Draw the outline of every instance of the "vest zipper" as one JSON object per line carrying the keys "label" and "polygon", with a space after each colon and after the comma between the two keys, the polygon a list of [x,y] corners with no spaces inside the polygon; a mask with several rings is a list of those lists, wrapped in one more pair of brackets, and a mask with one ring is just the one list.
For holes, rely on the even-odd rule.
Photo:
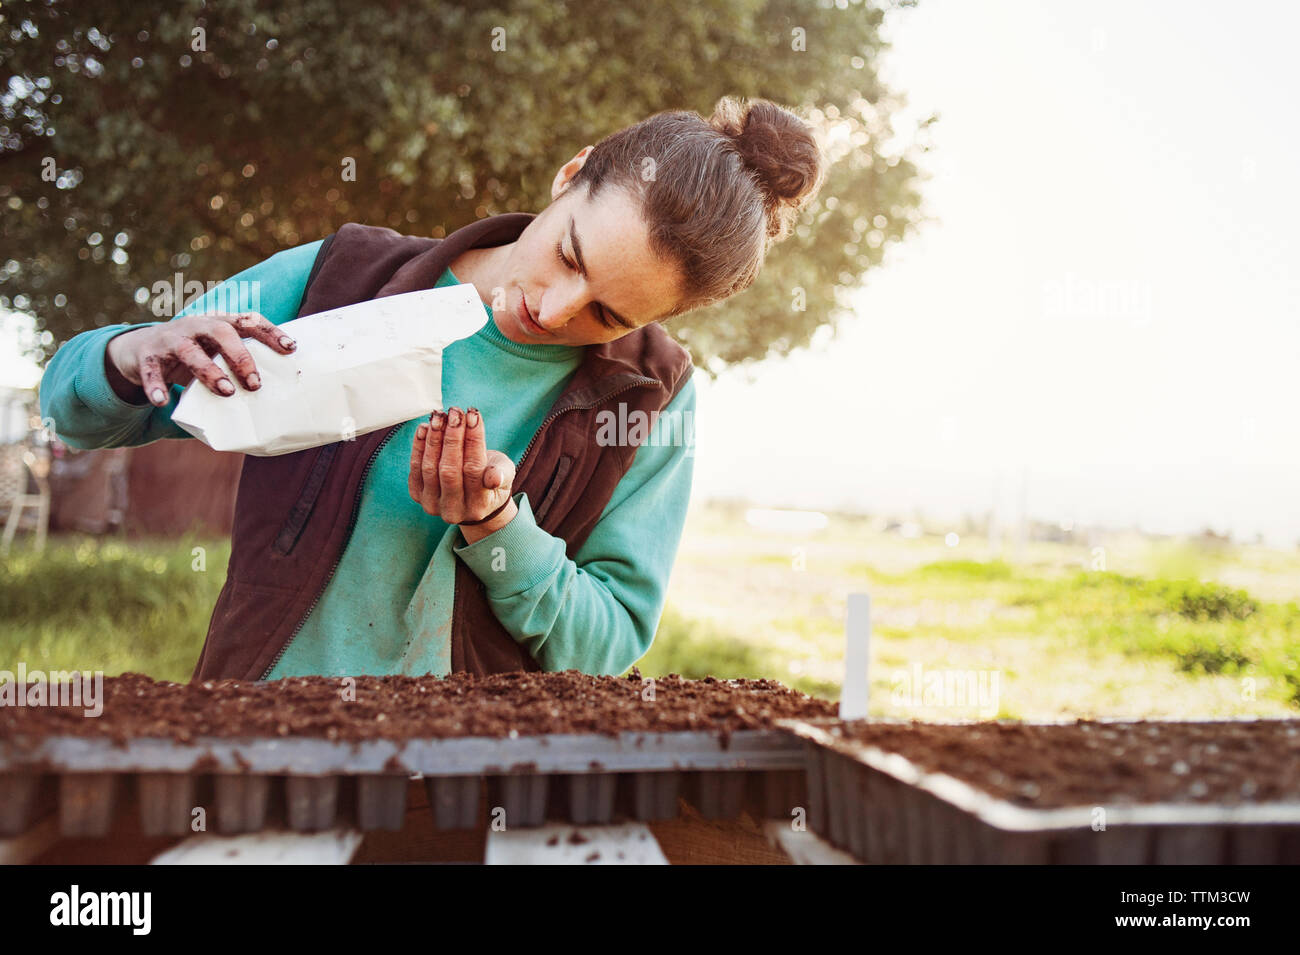
{"label": "vest zipper", "polygon": [[[284,644],[259,679],[264,680],[279,662],[315,607],[336,570],[351,535],[358,513],[364,483],[369,471],[380,451],[397,430],[396,426],[376,447],[372,452],[362,473],[355,496],[344,545],[308,609]],[[577,410],[588,410],[632,388],[662,384],[659,380],[642,375],[638,380],[629,383],[591,402],[571,405],[548,414],[533,436],[520,459],[517,470],[522,470],[523,465],[542,431],[553,421],[564,413]]]}
{"label": "vest zipper", "polygon": [[344,543],[332,565],[328,574],[315,596],[307,611],[300,620],[291,635],[285,642],[259,679],[264,680],[280,661],[295,637],[300,631],[326,589],[335,572],[350,539],[357,517],[365,480],[371,467],[381,450],[401,426],[395,427],[384,437],[371,453],[363,470],[355,495],[347,533]]}
{"label": "vest zipper", "polygon": [[642,375],[638,380],[630,383],[593,401],[587,403],[570,405],[557,411],[549,413],[535,432],[519,461],[516,471],[521,471],[528,456],[542,431],[554,420],[566,412],[577,410],[588,410],[595,407],[613,397],[633,388],[662,384],[659,380]]}

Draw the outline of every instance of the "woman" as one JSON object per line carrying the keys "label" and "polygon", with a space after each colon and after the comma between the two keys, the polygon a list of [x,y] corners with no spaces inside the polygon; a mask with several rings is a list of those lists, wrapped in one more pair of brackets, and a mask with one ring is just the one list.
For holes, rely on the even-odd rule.
{"label": "woman", "polygon": [[[290,319],[385,295],[446,284],[472,283],[490,318],[478,333],[445,349],[442,386],[445,412],[293,455],[245,458],[236,505],[231,560],[194,678],[270,679],[302,674],[484,673],[523,669],[621,673],[650,649],[685,517],[692,473],[688,431],[696,402],[689,358],[657,322],[740,292],[754,281],[770,243],[782,238],[823,179],[823,158],[806,122],[772,102],[726,97],[708,121],[687,110],[662,112],[582,149],[557,172],[550,205],[537,216],[515,213],[481,219],[438,241],[350,223],[326,239],[284,251],[233,278],[169,322],[111,326],[78,335],[57,352],[46,370],[39,400],[62,440],[75,447],[99,449],[189,436],[169,418],[184,385],[195,378],[216,394],[233,394],[236,386],[210,358],[219,352],[245,390],[261,386],[243,338],[255,338],[283,355],[294,347],[275,327]],[[260,314],[211,314],[204,304],[224,301],[257,288]]]}

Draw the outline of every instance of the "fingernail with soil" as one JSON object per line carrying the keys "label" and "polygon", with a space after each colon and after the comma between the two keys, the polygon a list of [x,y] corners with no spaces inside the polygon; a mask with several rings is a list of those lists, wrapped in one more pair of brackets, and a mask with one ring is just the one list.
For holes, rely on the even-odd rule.
{"label": "fingernail with soil", "polygon": [[280,338],[280,343],[282,347],[291,350],[296,347],[296,343],[291,339],[286,336]]}
{"label": "fingernail with soil", "polygon": [[228,396],[234,393],[234,385],[227,379],[221,379],[217,386],[219,391],[224,395]]}
{"label": "fingernail with soil", "polygon": [[260,387],[260,376],[255,373],[248,375],[248,383],[251,388],[255,389]]}
{"label": "fingernail with soil", "polygon": [[444,425],[444,415],[440,412],[436,411],[431,414],[429,425],[433,430],[441,430]]}
{"label": "fingernail with soil", "polygon": [[469,408],[466,415],[466,420],[468,427],[473,428],[477,427],[479,423],[479,411],[475,408]]}
{"label": "fingernail with soil", "polygon": [[459,427],[461,424],[461,411],[457,408],[453,407],[448,413],[447,418],[449,427]]}

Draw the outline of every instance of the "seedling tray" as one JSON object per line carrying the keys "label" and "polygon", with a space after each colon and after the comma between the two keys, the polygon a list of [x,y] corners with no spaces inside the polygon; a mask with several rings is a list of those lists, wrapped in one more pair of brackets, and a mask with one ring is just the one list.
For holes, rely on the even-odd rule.
{"label": "seedling tray", "polygon": [[393,740],[334,741],[305,737],[196,737],[182,743],[171,738],[139,737],[121,743],[108,738],[79,736],[11,737],[0,739],[0,835],[16,835],[56,808],[63,836],[106,836],[119,803],[134,788],[145,835],[188,835],[197,805],[215,809],[217,831],[227,834],[261,830],[273,818],[298,831],[314,831],[345,823],[367,830],[403,828],[410,779],[423,778],[439,829],[471,828],[480,825],[484,795],[490,808],[503,807],[507,826],[532,827],[556,819],[581,824],[608,823],[618,814],[646,822],[676,817],[678,796],[685,796],[707,818],[729,818],[748,808],[765,815],[788,817],[791,807],[805,802],[803,743],[782,730],[626,732],[617,735],[583,734]]}
{"label": "seedling tray", "polygon": [[[777,723],[805,741],[809,827],[864,862],[884,864],[1022,863],[1113,864],[1258,864],[1300,862],[1300,801],[1292,800],[1238,804],[1169,802],[1107,803],[1053,808],[1028,808],[994,796],[946,773],[929,771],[902,755],[833,735],[835,720],[782,720]],[[1099,807],[1104,810],[1104,829],[1096,828]],[[1134,720],[1101,720],[1097,723],[1130,723]]]}

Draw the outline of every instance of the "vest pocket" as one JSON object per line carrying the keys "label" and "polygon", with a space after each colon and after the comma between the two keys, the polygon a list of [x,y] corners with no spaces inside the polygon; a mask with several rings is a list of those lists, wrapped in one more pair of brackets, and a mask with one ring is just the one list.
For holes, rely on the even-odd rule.
{"label": "vest pocket", "polygon": [[573,457],[569,455],[561,455],[555,471],[551,477],[534,512],[535,522],[540,526],[557,498],[565,479],[573,466]]}
{"label": "vest pocket", "polygon": [[273,550],[282,555],[287,555],[292,551],[298,540],[323,486],[330,467],[339,447],[337,442],[322,447],[315,461],[311,472],[298,499],[273,544]]}

